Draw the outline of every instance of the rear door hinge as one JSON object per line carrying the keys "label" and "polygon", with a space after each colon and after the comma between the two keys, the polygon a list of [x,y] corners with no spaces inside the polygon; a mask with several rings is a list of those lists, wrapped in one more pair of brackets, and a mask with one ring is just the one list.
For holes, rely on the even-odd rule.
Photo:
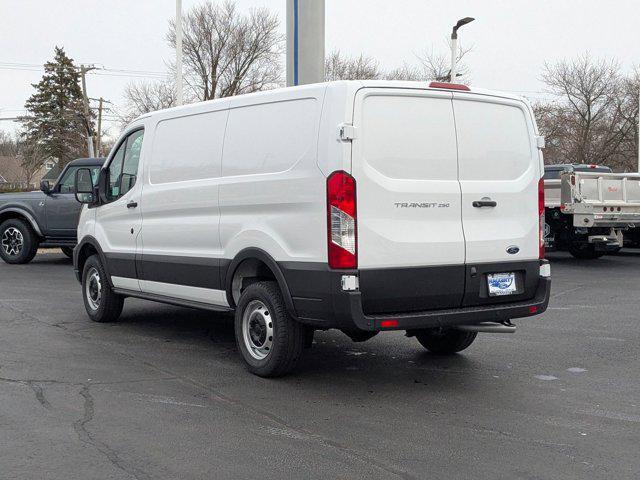
{"label": "rear door hinge", "polygon": [[340,140],[345,141],[353,141],[356,137],[356,129],[353,125],[349,124],[339,124],[339,136]]}

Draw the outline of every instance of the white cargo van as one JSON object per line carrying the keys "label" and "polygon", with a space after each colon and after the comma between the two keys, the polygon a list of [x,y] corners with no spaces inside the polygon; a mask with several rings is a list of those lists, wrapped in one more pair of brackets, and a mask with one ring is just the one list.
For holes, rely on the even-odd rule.
{"label": "white cargo van", "polygon": [[543,313],[549,300],[550,276],[541,230],[544,210],[541,144],[530,107],[520,98],[448,84],[402,82],[354,81],[303,86],[217,100],[155,112],[137,119],[126,129],[105,163],[95,187],[82,169],[76,177],[77,198],[88,205],[81,214],[74,264],[90,319],[103,322],[118,319],[127,296],[186,306],[235,312],[236,343],[250,371],[263,376],[281,375],[293,368],[316,329],[338,328],[358,342],[385,330],[404,330],[433,353],[454,353],[469,346],[479,331],[513,331],[510,319]]}

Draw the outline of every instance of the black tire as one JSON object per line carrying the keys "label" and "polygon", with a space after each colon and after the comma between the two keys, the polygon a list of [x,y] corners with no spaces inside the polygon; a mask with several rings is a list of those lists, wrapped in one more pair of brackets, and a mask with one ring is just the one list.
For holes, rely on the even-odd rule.
{"label": "black tire", "polygon": [[597,259],[606,254],[595,250],[595,245],[591,244],[577,243],[573,243],[569,245],[568,250],[571,255],[578,259]]}
{"label": "black tire", "polygon": [[73,258],[73,248],[69,247],[61,247],[62,253],[69,258]]}
{"label": "black tire", "polygon": [[[260,281],[249,285],[242,293],[235,314],[235,334],[237,346],[250,372],[261,377],[277,377],[287,374],[295,368],[302,354],[305,345],[306,327],[292,318],[287,311],[283,296],[276,282],[272,281]],[[263,354],[264,358],[256,358]]]}
{"label": "black tire", "polygon": [[35,256],[37,252],[39,240],[37,236],[29,224],[24,220],[16,218],[7,220],[0,225],[0,256],[6,263],[13,264],[25,264],[30,262]]}
{"label": "black tire", "polygon": [[[105,270],[98,256],[93,254],[87,260],[83,268],[82,281],[82,293],[86,311],[91,320],[98,322],[111,322],[118,319],[123,309],[124,297],[113,292],[109,284]],[[94,296],[95,291],[93,289],[95,286],[93,276],[98,275],[99,285],[99,294]]]}
{"label": "black tire", "polygon": [[432,353],[439,355],[447,355],[456,353],[466,349],[471,345],[477,336],[477,332],[466,332],[461,330],[451,329],[439,331],[435,330],[428,330],[422,331],[416,334],[417,339],[421,345]]}

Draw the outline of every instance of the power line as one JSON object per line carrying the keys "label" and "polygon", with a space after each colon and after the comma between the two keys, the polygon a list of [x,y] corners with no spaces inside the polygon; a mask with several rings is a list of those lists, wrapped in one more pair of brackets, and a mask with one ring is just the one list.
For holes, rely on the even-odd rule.
{"label": "power line", "polygon": [[[100,73],[92,73],[92,75],[121,77],[144,78],[152,78],[159,79],[167,77],[171,74],[167,72],[163,72],[147,70],[136,70],[117,68],[102,67]],[[0,62],[0,70],[13,71],[28,71],[39,72],[44,71],[44,65],[35,64],[12,62]]]}

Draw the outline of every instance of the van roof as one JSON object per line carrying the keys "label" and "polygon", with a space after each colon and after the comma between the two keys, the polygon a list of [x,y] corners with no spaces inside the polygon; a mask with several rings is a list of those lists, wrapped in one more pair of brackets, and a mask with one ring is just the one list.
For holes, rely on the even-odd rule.
{"label": "van roof", "polygon": [[255,98],[256,100],[276,94],[280,95],[290,92],[298,95],[305,91],[309,92],[327,88],[345,89],[354,93],[361,88],[387,88],[453,91],[457,93],[483,95],[528,102],[525,97],[513,93],[484,89],[473,86],[469,87],[469,91],[430,87],[430,81],[377,80],[376,80],[341,80],[336,81],[273,89],[230,97],[220,98],[203,102],[179,106],[147,113],[136,118],[132,123],[151,117],[160,112],[166,113],[171,112],[189,111],[194,108],[208,104],[218,104],[235,98],[248,99]]}

